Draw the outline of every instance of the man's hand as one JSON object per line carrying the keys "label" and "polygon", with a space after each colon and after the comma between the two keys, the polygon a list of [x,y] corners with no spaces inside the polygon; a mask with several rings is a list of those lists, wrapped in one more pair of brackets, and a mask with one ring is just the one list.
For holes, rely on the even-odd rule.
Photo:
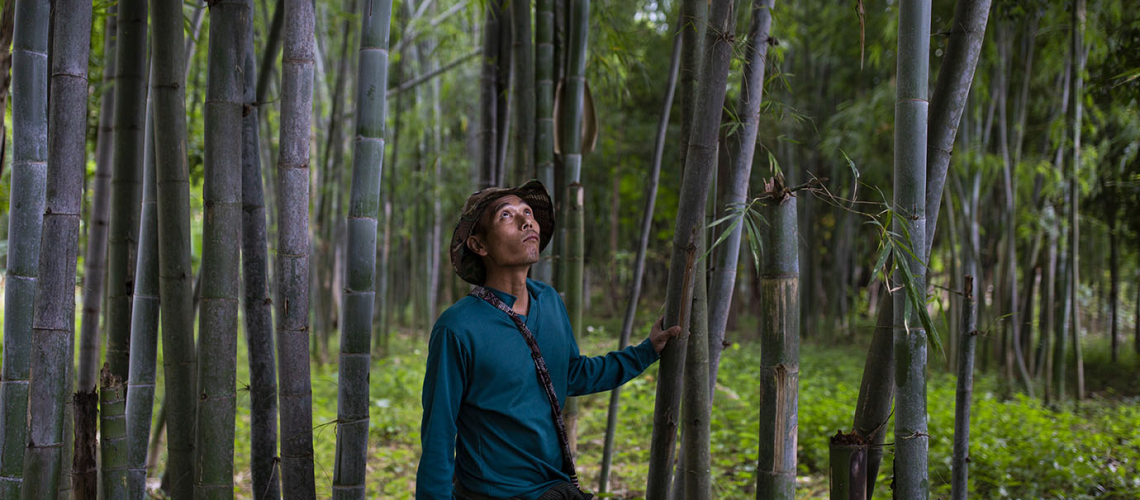
{"label": "man's hand", "polygon": [[652,344],[656,352],[660,355],[668,340],[678,337],[682,331],[680,325],[663,330],[663,316],[653,323],[649,337]]}

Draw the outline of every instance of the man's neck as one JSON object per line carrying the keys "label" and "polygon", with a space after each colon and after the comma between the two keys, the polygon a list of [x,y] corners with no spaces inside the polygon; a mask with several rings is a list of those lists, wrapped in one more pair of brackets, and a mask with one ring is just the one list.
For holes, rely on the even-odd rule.
{"label": "man's neck", "polygon": [[486,278],[483,285],[512,295],[517,298],[511,308],[518,314],[525,315],[528,313],[529,305],[529,294],[527,290],[526,283],[527,273],[530,267],[518,269],[488,269]]}

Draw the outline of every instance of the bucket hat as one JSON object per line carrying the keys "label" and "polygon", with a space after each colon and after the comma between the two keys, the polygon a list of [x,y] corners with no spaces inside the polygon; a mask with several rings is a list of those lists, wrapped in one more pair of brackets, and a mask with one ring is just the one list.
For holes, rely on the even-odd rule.
{"label": "bucket hat", "polygon": [[486,271],[481,258],[467,247],[466,241],[472,234],[484,210],[492,202],[505,196],[516,195],[531,207],[536,221],[540,225],[539,252],[546,248],[554,233],[555,221],[553,204],[547,191],[541,182],[533,179],[516,188],[493,187],[485,188],[472,194],[464,204],[459,221],[454,230],[450,246],[450,256],[453,269],[460,278],[469,283],[476,285],[482,285],[485,279]]}

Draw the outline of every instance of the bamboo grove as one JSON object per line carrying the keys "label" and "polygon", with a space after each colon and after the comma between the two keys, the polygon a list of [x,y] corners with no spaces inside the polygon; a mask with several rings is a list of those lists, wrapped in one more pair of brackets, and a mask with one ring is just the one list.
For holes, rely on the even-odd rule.
{"label": "bamboo grove", "polygon": [[[449,269],[447,237],[468,193],[540,179],[556,204],[556,235],[529,276],[557,288],[583,355],[635,344],[653,320],[682,328],[651,371],[624,389],[567,400],[564,417],[582,488],[603,496],[650,499],[937,498],[1062,495],[1033,473],[1074,457],[1052,449],[1018,468],[992,457],[986,409],[994,400],[1087,419],[1135,410],[1140,352],[1140,217],[1140,17],[1122,0],[903,0],[881,3],[696,0],[237,0],[145,1],[4,0],[0,16],[0,229],[4,300],[0,413],[0,499],[413,498],[420,437],[420,382],[432,323],[470,288]],[[1126,498],[1129,478],[1140,477],[1140,443],[1124,436],[1110,445],[1111,471],[1065,494]],[[820,351],[855,360],[849,388],[817,373]],[[932,416],[951,407],[949,426]],[[936,392],[949,379],[954,397]]]}

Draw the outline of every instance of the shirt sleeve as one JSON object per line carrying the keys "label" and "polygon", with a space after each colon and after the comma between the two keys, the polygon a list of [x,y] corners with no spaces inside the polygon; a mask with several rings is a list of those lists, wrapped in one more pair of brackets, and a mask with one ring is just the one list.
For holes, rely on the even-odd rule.
{"label": "shirt sleeve", "polygon": [[452,482],[455,465],[455,441],[457,433],[457,419],[467,381],[466,357],[462,346],[454,333],[446,328],[439,327],[432,331],[429,343],[429,351],[422,395],[423,417],[421,428],[421,441],[422,453],[417,472],[415,499],[420,500],[452,500]]}
{"label": "shirt sleeve", "polygon": [[613,351],[603,356],[591,357],[581,356],[577,342],[573,342],[568,378],[568,388],[569,396],[579,396],[611,390],[625,383],[641,373],[660,357],[647,338],[639,344],[629,346],[619,351]]}

